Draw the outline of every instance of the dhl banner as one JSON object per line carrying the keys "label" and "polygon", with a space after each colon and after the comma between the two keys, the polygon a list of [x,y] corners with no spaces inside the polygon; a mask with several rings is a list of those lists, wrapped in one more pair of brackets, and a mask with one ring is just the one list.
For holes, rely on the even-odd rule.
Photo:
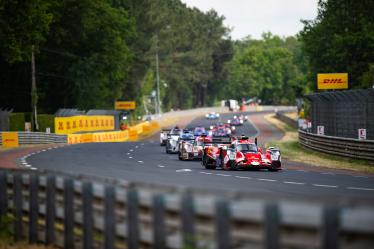
{"label": "dhl banner", "polygon": [[2,135],[2,143],[3,147],[10,148],[14,147],[18,147],[19,146],[18,133],[16,132],[3,132]]}
{"label": "dhl banner", "polygon": [[348,87],[348,73],[329,73],[327,74],[318,74],[317,77],[318,89],[347,89]]}
{"label": "dhl banner", "polygon": [[68,134],[68,144],[86,143],[97,142],[123,142],[128,140],[129,138],[129,132],[127,131],[115,131],[113,132],[99,132],[95,133],[75,134]]}
{"label": "dhl banner", "polygon": [[55,117],[55,134],[69,134],[79,132],[91,131],[114,130],[114,116],[101,115],[103,116],[84,116],[62,117]]}

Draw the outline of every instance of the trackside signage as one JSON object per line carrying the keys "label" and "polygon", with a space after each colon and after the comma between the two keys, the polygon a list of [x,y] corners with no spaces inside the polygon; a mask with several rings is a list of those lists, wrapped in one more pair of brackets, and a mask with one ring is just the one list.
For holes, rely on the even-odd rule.
{"label": "trackside signage", "polygon": [[3,132],[2,135],[2,141],[3,147],[10,148],[14,147],[18,147],[19,146],[18,133],[16,132]]}
{"label": "trackside signage", "polygon": [[366,129],[358,129],[358,139],[361,140],[366,140]]}
{"label": "trackside signage", "polygon": [[325,74],[318,74],[317,77],[317,83],[318,89],[347,89],[348,87],[348,73],[329,73]]}
{"label": "trackside signage", "polygon": [[134,110],[136,107],[136,102],[134,101],[116,101],[115,104],[115,110]]}

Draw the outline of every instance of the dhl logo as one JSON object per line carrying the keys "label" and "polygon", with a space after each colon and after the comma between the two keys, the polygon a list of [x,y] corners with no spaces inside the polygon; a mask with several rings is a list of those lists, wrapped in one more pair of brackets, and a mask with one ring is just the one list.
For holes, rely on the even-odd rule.
{"label": "dhl logo", "polygon": [[323,84],[342,84],[346,82],[344,81],[340,78],[333,78],[331,79],[325,79],[323,80]]}

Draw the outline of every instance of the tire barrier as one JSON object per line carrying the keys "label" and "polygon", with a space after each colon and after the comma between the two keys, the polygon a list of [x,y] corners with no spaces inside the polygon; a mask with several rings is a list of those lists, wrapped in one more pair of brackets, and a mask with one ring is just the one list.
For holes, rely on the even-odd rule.
{"label": "tire barrier", "polygon": [[299,143],[306,148],[314,150],[321,152],[340,156],[367,160],[374,161],[374,140],[360,140],[356,139],[335,137],[329,136],[319,135],[299,130]]}
{"label": "tire barrier", "polygon": [[224,197],[224,194],[204,196],[188,190],[177,189],[164,191],[157,189],[145,189],[136,184],[109,179],[91,178],[87,176],[66,175],[60,172],[0,171],[0,217],[1,227],[6,227],[7,217],[12,217],[9,227],[16,240],[27,240],[31,243],[37,242],[65,248],[95,248],[210,248],[234,249],[238,248],[301,248],[371,248],[374,243],[374,207],[367,204],[346,204],[342,205],[283,200],[269,202],[263,199]]}

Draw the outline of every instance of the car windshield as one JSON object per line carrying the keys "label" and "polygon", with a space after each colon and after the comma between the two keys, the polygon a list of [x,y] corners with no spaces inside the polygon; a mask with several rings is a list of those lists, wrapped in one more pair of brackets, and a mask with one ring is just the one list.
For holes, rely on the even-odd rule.
{"label": "car windshield", "polygon": [[195,131],[195,133],[201,133],[205,132],[205,129],[203,128],[196,128]]}
{"label": "car windshield", "polygon": [[204,144],[204,142],[202,141],[196,141],[195,145],[198,146],[203,146]]}
{"label": "car windshield", "polygon": [[171,135],[180,135],[180,130],[176,129],[175,129],[171,131],[170,134]]}
{"label": "car windshield", "polygon": [[258,151],[257,146],[254,144],[238,144],[237,146],[237,150],[245,153],[246,152],[252,152],[254,153]]}

